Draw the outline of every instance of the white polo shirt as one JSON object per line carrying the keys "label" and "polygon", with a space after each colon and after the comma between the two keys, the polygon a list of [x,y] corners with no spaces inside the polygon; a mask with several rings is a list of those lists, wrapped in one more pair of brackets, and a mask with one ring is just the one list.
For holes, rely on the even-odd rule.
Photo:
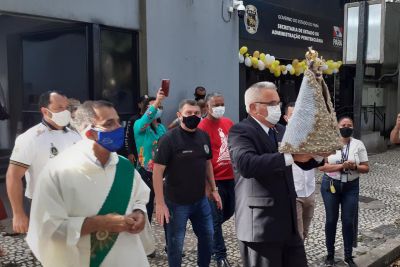
{"label": "white polo shirt", "polygon": [[[335,154],[328,157],[328,164],[340,164],[342,159],[342,151],[345,155],[347,153],[348,159],[346,160],[354,162],[358,165],[364,162],[368,162],[368,155],[365,146],[362,141],[351,137],[348,150],[347,152],[347,144],[343,146],[342,150],[341,150],[337,150]],[[347,181],[352,181],[359,177],[360,173],[355,170],[351,170],[347,177]],[[326,174],[335,180],[341,180],[341,172],[330,172]]]}
{"label": "white polo shirt", "polygon": [[22,134],[17,137],[12,154],[10,158],[10,164],[21,166],[27,168],[25,175],[26,181],[27,183],[25,195],[28,198],[32,199],[37,182],[38,176],[48,161],[50,161],[61,152],[81,139],[80,135],[74,131],[68,128],[64,130],[54,130],[42,123],[39,123]]}

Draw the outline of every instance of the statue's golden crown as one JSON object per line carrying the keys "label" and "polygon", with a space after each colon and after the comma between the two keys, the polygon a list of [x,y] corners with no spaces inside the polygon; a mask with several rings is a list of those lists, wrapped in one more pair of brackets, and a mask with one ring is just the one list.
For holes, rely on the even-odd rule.
{"label": "statue's golden crown", "polygon": [[312,49],[312,47],[309,47],[307,53],[306,51],[305,57],[307,61],[309,67],[312,63],[313,65],[313,66],[317,67],[325,65],[325,61],[321,56],[319,59],[318,54],[318,52],[317,51]]}

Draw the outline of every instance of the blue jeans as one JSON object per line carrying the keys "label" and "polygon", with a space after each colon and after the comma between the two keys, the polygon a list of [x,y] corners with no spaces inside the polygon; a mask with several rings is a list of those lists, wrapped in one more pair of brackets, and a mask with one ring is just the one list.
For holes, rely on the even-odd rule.
{"label": "blue jeans", "polygon": [[230,219],[234,213],[235,209],[234,179],[230,180],[226,180],[216,181],[216,185],[218,188],[219,193],[222,201],[223,209],[221,210],[217,208],[216,204],[213,200],[209,200],[210,205],[212,212],[214,231],[214,235],[213,239],[214,241],[213,248],[213,252],[214,256],[217,261],[221,260],[227,257],[227,252],[224,240],[222,229],[222,224],[226,221]]}
{"label": "blue jeans", "polygon": [[[326,244],[328,255],[334,256],[335,249],[334,245],[340,205],[341,209],[342,233],[344,242],[344,253],[345,257],[352,257],[352,245],[355,237],[353,232],[356,215],[358,211],[359,191],[359,179],[354,180],[343,184],[341,181],[332,179],[324,174],[321,186],[321,193],[325,207],[326,217],[325,230],[326,240]],[[331,193],[330,188],[330,182],[333,181],[333,184],[336,190],[336,193]]]}
{"label": "blue jeans", "polygon": [[210,263],[212,252],[213,238],[213,234],[212,216],[210,206],[206,197],[204,197],[193,204],[185,205],[176,204],[166,199],[166,201],[170,214],[170,219],[167,225],[167,244],[168,248],[167,252],[168,256],[168,262],[170,267],[180,267],[182,260],[182,254],[187,222],[189,219],[192,224],[193,230],[198,239],[198,255],[197,264],[201,267],[208,267]]}

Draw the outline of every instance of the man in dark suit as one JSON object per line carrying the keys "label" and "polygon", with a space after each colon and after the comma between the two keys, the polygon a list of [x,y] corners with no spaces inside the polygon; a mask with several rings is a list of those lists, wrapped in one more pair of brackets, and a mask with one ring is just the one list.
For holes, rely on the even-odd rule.
{"label": "man in dark suit", "polygon": [[[282,154],[278,152],[278,144],[282,139],[286,127],[277,123],[281,117],[280,100],[275,85],[269,82],[260,82],[251,86],[245,93],[245,101],[248,118],[233,126],[230,131],[228,141],[231,158],[235,172],[235,195],[236,207],[235,211],[236,229],[243,261],[245,267],[299,267],[308,266],[303,243],[297,231],[296,206],[295,202],[296,196],[291,166],[295,162],[303,169],[310,169],[320,165],[311,155],[298,155]],[[323,161],[320,156],[318,160]]]}

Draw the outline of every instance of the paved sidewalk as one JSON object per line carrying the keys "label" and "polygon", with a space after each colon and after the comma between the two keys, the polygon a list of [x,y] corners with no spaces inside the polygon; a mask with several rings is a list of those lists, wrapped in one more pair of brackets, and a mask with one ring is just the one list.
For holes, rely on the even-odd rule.
{"label": "paved sidewalk", "polygon": [[[400,147],[381,154],[370,156],[370,173],[362,177],[360,184],[359,241],[359,246],[355,251],[355,255],[362,255],[373,248],[382,244],[387,240],[400,235]],[[322,266],[322,261],[326,253],[325,246],[324,224],[325,216],[322,200],[318,189],[315,214],[310,231],[310,236],[306,243],[306,250],[310,266]],[[21,237],[0,237],[0,243],[8,252],[7,256],[0,258],[0,262],[5,266],[12,262],[18,264],[12,266],[41,266],[32,257],[29,250]],[[235,266],[242,266],[234,228],[234,223],[232,219],[224,225],[224,230],[230,262]],[[186,255],[181,266],[191,267],[196,266],[197,253],[196,240],[189,225],[184,250]],[[162,227],[154,224],[154,228],[157,244],[157,256],[150,260],[151,266],[167,266],[167,259],[164,249],[164,235]],[[336,245],[338,262],[337,266],[345,266],[341,260],[343,252],[342,246],[341,227],[339,221]]]}

